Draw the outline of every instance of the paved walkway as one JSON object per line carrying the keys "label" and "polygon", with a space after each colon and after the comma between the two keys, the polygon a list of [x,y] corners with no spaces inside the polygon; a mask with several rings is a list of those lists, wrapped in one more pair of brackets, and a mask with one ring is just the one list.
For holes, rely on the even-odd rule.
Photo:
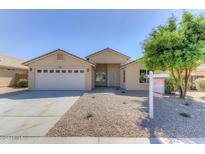
{"label": "paved walkway", "polygon": [[205,144],[205,138],[182,138],[178,139],[172,138],[129,138],[111,137],[0,137],[0,144]]}

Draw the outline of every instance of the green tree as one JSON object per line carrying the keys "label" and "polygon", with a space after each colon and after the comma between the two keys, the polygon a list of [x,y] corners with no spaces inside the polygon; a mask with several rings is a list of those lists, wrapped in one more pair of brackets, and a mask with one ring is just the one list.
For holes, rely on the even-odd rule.
{"label": "green tree", "polygon": [[190,13],[185,11],[182,16],[182,18],[178,23],[175,16],[170,17],[165,25],[161,25],[154,29],[149,36],[143,43],[144,51],[144,60],[145,64],[149,70],[156,70],[169,71],[171,75],[175,81],[176,86],[180,94],[180,98],[185,98],[187,92],[188,86],[190,79],[190,75],[193,69],[194,69],[202,63],[204,62],[205,56],[205,17],[203,14],[195,16]]}

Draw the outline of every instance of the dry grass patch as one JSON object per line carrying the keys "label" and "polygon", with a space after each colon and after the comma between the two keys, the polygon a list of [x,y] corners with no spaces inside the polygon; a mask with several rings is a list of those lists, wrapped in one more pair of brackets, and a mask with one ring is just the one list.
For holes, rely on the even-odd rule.
{"label": "dry grass patch", "polygon": [[95,112],[91,111],[87,111],[86,116],[87,120],[88,119],[95,116],[97,114]]}

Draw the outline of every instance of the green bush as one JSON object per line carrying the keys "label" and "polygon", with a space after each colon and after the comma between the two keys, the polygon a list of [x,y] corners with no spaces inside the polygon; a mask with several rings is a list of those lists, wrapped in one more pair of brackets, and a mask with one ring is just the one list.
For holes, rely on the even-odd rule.
{"label": "green bush", "polygon": [[198,91],[202,91],[205,92],[205,78],[199,78],[194,81],[194,82],[196,86],[196,88]]}
{"label": "green bush", "polygon": [[195,82],[191,82],[189,88],[191,90],[196,90],[196,86]]}
{"label": "green bush", "polygon": [[166,78],[165,81],[165,93],[168,94],[172,94],[175,90],[176,92],[176,86],[175,82],[173,78],[169,77],[170,78]]}
{"label": "green bush", "polygon": [[23,87],[22,88],[28,87],[28,80],[26,79],[20,79],[17,83],[18,88],[19,87]]}

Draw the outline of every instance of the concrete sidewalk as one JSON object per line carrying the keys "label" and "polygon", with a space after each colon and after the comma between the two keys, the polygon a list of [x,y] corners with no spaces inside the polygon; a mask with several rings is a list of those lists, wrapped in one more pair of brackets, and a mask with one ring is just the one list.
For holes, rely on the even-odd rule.
{"label": "concrete sidewalk", "polygon": [[22,88],[8,87],[0,87],[0,98],[3,98],[18,94],[28,91],[28,88]]}
{"label": "concrete sidewalk", "polygon": [[0,144],[205,144],[205,138],[182,138],[178,139],[174,138],[135,138],[117,137],[0,137]]}
{"label": "concrete sidewalk", "polygon": [[147,138],[127,138],[109,137],[0,137],[0,144],[147,144],[154,143],[158,144],[161,143],[157,140],[151,140]]}

